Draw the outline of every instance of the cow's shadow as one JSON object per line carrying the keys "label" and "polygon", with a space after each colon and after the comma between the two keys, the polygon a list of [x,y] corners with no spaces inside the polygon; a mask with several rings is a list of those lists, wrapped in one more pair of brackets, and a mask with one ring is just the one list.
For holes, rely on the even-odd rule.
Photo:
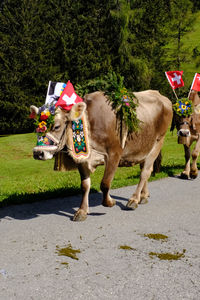
{"label": "cow's shadow", "polygon": [[[53,192],[55,193],[47,192],[35,194],[13,195],[9,197],[1,204],[0,211],[0,219],[2,218],[13,219],[11,218],[22,220],[35,218],[43,214],[55,214],[64,216],[72,220],[74,214],[77,210],[80,205],[81,201],[81,195],[79,189],[71,189],[59,190],[59,189]],[[89,206],[92,207],[100,206],[102,203],[102,193],[95,190],[95,189],[91,189],[89,200]],[[126,205],[128,198],[121,197],[114,195],[110,195],[116,200],[116,205],[123,210],[127,210]],[[172,171],[170,167],[162,167],[169,177],[181,179],[180,175],[174,175],[174,170]],[[104,213],[93,212],[89,215],[98,216],[103,215]],[[180,169],[180,166],[176,166],[177,169]],[[37,200],[37,198],[44,200]]]}
{"label": "cow's shadow", "polygon": [[[34,200],[30,200],[31,203],[27,203],[19,204],[15,204],[4,206],[0,208],[0,219],[4,218],[9,219],[14,219],[23,220],[32,219],[44,214],[55,214],[69,218],[71,221],[73,218],[73,216],[79,207],[81,202],[81,194],[69,196],[66,189],[66,197],[55,197],[51,199],[45,199],[49,194],[46,197],[44,192],[44,200],[38,201]],[[92,191],[89,197],[89,207],[94,207],[102,205],[102,193],[98,192]],[[115,204],[121,208],[121,209],[125,209],[125,205],[121,203],[122,200],[127,202],[128,199],[123,197],[113,196],[117,200]],[[106,213],[93,212],[89,215],[96,216],[100,216]],[[37,194],[35,194],[35,199],[37,199]]]}

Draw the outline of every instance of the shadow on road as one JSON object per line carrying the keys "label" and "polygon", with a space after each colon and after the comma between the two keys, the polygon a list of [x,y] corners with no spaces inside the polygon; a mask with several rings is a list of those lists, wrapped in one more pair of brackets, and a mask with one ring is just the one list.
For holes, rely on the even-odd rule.
{"label": "shadow on road", "polygon": [[[0,209],[0,218],[12,219],[12,218],[21,220],[25,220],[35,218],[43,214],[49,214],[47,215],[54,214],[61,215],[72,219],[74,214],[77,210],[80,205],[81,201],[81,194],[69,196],[66,189],[66,197],[50,199],[46,199],[43,201],[36,201],[38,195],[35,195],[35,202],[24,203],[19,205],[13,205],[2,207]],[[102,201],[102,193],[98,192],[94,192],[94,190],[92,190],[89,199],[89,207],[95,207],[101,205]],[[127,209],[121,202],[117,201],[116,205],[123,209]],[[122,200],[127,201],[128,199],[121,197],[115,196],[111,196],[117,200]],[[100,216],[105,214],[103,213],[96,213],[94,212],[89,215],[96,216]],[[49,198],[49,192],[48,195]],[[45,194],[44,197],[45,199]]]}
{"label": "shadow on road", "polygon": [[[28,194],[14,194],[3,200],[3,202],[0,202],[0,218],[13,218],[21,220],[27,219],[31,219],[37,217],[42,214],[53,214],[62,215],[72,219],[74,214],[77,210],[80,205],[81,201],[80,189],[71,188],[69,189],[59,189],[52,191],[36,193]],[[90,197],[89,206],[93,207],[101,205],[102,201],[102,194],[95,189],[91,189],[90,193]],[[182,165],[177,165],[172,168],[165,166],[161,168],[161,172],[167,173],[169,177],[180,178],[178,179],[184,180],[178,175],[174,175],[178,170],[182,169]],[[116,205],[122,209],[122,210],[126,210],[126,204],[128,200],[127,198],[112,195],[110,196],[117,200]],[[103,215],[100,213],[94,213],[94,212],[90,214],[96,216]],[[125,204],[123,203],[125,200]]]}

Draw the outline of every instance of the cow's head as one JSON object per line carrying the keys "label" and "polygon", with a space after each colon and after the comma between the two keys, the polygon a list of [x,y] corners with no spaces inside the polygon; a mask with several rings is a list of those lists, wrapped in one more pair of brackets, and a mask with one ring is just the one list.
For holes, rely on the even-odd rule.
{"label": "cow's head", "polygon": [[189,144],[191,133],[192,118],[191,116],[187,117],[184,117],[176,116],[176,126],[177,130],[178,142],[180,144]]}
{"label": "cow's head", "polygon": [[189,145],[190,143],[191,136],[195,136],[200,133],[200,98],[197,91],[191,90],[190,92],[189,99],[185,99],[177,100],[173,107],[174,112],[172,126],[171,125],[171,130],[173,130],[176,126],[177,130],[178,138],[178,143],[182,144]]}
{"label": "cow's head", "polygon": [[[79,102],[72,106],[71,110],[64,110],[59,107],[55,110],[52,123],[50,127],[45,130],[45,134],[39,135],[38,140],[37,146],[33,150],[33,155],[34,159],[45,160],[53,158],[54,154],[58,152],[63,149],[66,143],[66,132],[69,122],[80,119],[82,116],[86,108],[86,104],[83,102]],[[40,114],[40,110],[35,106],[30,106],[31,115],[36,117]]]}

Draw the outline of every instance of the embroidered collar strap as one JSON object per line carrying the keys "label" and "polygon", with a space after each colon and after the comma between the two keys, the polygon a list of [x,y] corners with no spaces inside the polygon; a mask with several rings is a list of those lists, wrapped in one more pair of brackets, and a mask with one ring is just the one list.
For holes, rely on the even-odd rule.
{"label": "embroidered collar strap", "polygon": [[90,157],[90,147],[89,140],[88,127],[87,118],[85,114],[82,115],[84,116],[80,119],[69,123],[69,127],[67,129],[67,134],[66,134],[68,149],[68,154],[72,157],[75,162],[79,163],[83,162]]}

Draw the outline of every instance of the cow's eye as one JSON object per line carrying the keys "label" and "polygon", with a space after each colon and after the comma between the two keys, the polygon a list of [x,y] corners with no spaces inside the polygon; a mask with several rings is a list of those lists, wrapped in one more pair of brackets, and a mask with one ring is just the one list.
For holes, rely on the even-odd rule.
{"label": "cow's eye", "polygon": [[54,125],[54,130],[57,131],[60,129],[60,125],[56,125],[55,127]]}

